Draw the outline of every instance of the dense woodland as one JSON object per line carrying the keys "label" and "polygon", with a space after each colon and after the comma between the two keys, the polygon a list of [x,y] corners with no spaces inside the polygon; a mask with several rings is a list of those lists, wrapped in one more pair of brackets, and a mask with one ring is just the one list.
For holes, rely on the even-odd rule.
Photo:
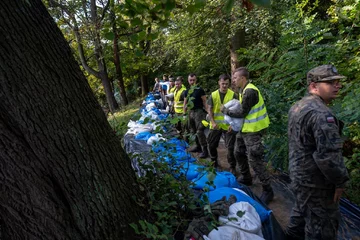
{"label": "dense woodland", "polygon": [[[287,113],[291,105],[306,93],[306,71],[318,65],[330,63],[335,65],[340,73],[346,76],[340,96],[331,107],[344,123],[344,154],[351,178],[345,197],[360,204],[360,114],[359,110],[360,78],[360,2],[356,0],[281,0],[275,1],[257,0],[90,0],[5,0],[0,5],[0,60],[0,99],[1,103],[0,132],[0,180],[2,192],[0,199],[0,239],[124,239],[132,239],[133,234],[127,223],[149,218],[146,214],[146,200],[140,205],[131,200],[142,198],[143,185],[138,185],[126,155],[120,146],[120,142],[107,123],[100,107],[107,108],[113,113],[120,110],[140,96],[144,96],[154,84],[153,79],[165,73],[185,77],[192,71],[198,75],[200,84],[209,93],[217,87],[217,77],[239,66],[247,66],[251,73],[251,78],[264,95],[271,121],[266,140],[267,152],[266,159],[276,169],[287,171]],[[143,229],[150,228],[159,236],[168,236],[174,224],[165,221],[174,218],[171,214],[162,216],[163,222],[153,225],[141,222]],[[179,190],[184,188],[172,182]],[[169,200],[162,207],[169,207]]]}
{"label": "dense woodland", "polygon": [[[267,159],[277,169],[287,171],[287,112],[292,104],[303,96],[306,90],[306,71],[318,65],[331,63],[335,65],[340,73],[348,77],[343,84],[341,95],[333,105],[334,110],[341,120],[345,122],[344,136],[345,140],[344,155],[352,176],[351,189],[358,189],[360,180],[360,128],[359,124],[360,116],[358,100],[360,75],[360,2],[355,0],[336,1],[316,0],[283,0],[275,1],[259,0],[216,0],[212,1],[198,0],[168,0],[164,1],[130,0],[123,1],[109,0],[69,1],[45,0],[49,10],[71,46],[99,102],[113,111],[119,109],[140,95],[144,96],[154,84],[154,78],[167,74],[186,77],[188,73],[195,72],[199,77],[201,86],[205,88],[208,94],[217,88],[217,77],[223,73],[231,74],[232,70],[239,66],[247,66],[250,71],[253,82],[261,88],[264,95],[272,123],[267,134]],[[360,203],[360,198],[356,193],[353,201]],[[354,194],[349,189],[348,195],[351,199]]]}

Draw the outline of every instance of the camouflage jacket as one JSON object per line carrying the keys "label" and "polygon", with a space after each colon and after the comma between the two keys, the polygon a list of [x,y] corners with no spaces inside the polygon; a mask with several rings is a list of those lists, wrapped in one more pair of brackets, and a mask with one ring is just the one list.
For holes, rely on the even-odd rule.
{"label": "camouflage jacket", "polygon": [[340,127],[339,122],[330,110],[319,96],[310,94],[299,101],[289,110],[288,129],[289,153],[289,170],[291,179],[294,183],[309,187],[325,189],[344,188],[346,183],[349,179],[342,155],[342,141],[340,135]]}

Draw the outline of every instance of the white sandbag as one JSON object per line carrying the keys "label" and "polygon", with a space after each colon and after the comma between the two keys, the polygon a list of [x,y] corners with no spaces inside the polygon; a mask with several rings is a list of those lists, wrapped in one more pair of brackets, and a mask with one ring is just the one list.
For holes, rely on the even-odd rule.
{"label": "white sandbag", "polygon": [[[209,233],[208,238],[212,240],[218,240],[216,239],[226,240],[245,239],[264,240],[262,233],[261,228],[262,227],[260,218],[258,214],[253,206],[246,202],[238,202],[231,205],[229,209],[229,216],[220,216],[218,220],[224,225],[219,227],[213,230]],[[245,213],[241,218],[237,214],[240,211]]]}
{"label": "white sandbag", "polygon": [[150,124],[143,124],[130,120],[127,125],[129,129],[128,130],[126,133],[127,134],[132,134],[136,135],[141,132],[151,132],[153,130],[153,126]]}
{"label": "white sandbag", "polygon": [[168,94],[164,97],[166,97],[166,100],[171,101],[175,100],[174,99],[174,93],[169,93],[171,94]]}
{"label": "white sandbag", "polygon": [[156,106],[154,102],[152,102],[148,104],[147,103],[146,107],[145,107],[147,111],[151,111],[153,109],[151,108],[156,108]]}
{"label": "white sandbag", "polygon": [[[234,118],[227,115],[224,115],[224,119],[227,124],[230,124],[231,128],[235,131],[240,131],[242,128],[244,122],[244,118]],[[234,99],[223,105],[227,108],[231,110],[235,110],[240,108],[241,106],[239,100]]]}
{"label": "white sandbag", "polygon": [[162,137],[162,135],[158,133],[159,134],[155,134],[155,136],[151,136],[147,141],[148,146],[149,145],[153,145],[152,144],[161,140],[164,140],[165,142],[166,139]]}

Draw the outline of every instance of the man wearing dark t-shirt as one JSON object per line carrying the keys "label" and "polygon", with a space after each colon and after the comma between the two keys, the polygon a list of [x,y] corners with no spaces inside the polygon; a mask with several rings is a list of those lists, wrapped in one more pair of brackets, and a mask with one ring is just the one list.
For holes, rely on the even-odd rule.
{"label": "man wearing dark t-shirt", "polygon": [[197,79],[195,74],[191,73],[188,77],[188,81],[190,88],[185,92],[184,107],[184,114],[188,114],[189,118],[188,123],[188,127],[191,133],[196,134],[196,145],[188,151],[193,152],[202,152],[199,156],[200,158],[204,158],[208,157],[207,140],[204,132],[205,128],[202,123],[202,120],[206,119],[206,113],[205,109],[207,109],[206,96],[205,91],[200,87],[195,84]]}

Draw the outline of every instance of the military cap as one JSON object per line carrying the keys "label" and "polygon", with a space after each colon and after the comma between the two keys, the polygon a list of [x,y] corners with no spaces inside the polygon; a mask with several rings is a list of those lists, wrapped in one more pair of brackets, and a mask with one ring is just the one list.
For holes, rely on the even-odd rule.
{"label": "military cap", "polygon": [[333,80],[345,78],[345,76],[340,75],[334,65],[321,65],[310,70],[307,74],[307,83],[309,84],[312,82],[316,82],[331,81]]}

